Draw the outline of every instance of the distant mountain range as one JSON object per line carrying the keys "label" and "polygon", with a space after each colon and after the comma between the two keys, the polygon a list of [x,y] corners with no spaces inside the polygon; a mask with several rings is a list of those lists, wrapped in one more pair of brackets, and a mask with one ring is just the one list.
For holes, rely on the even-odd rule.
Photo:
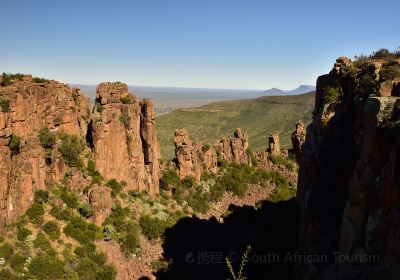
{"label": "distant mountain range", "polygon": [[283,90],[276,88],[272,88],[263,92],[265,96],[277,96],[296,95],[306,93],[313,91],[315,91],[316,87],[315,86],[307,85],[300,85],[300,86],[292,90]]}
{"label": "distant mountain range", "polygon": [[[136,96],[141,99],[146,98],[153,100],[155,107],[155,111],[159,114],[166,113],[178,108],[185,108],[199,106],[213,102],[231,100],[258,98],[264,96],[283,96],[304,94],[315,90],[315,86],[306,85],[302,85],[292,90],[282,90],[277,88],[273,88],[265,91],[261,90],[231,89],[190,88],[178,87],[160,87],[138,86],[129,86],[129,90]],[[93,103],[96,96],[96,85],[71,85],[80,87],[91,100]]]}

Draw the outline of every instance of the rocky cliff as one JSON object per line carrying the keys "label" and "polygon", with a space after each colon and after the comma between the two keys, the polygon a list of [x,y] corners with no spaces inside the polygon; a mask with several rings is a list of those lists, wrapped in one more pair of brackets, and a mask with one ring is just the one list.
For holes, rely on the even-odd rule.
{"label": "rocky cliff", "polygon": [[400,100],[397,96],[398,77],[388,74],[391,66],[400,69],[399,60],[377,59],[353,61],[343,57],[337,60],[331,72],[318,78],[313,123],[307,127],[307,136],[301,151],[297,198],[301,211],[299,250],[304,253],[321,256],[329,255],[329,262],[309,262],[298,264],[295,279],[395,279],[400,267],[400,181],[399,177],[400,163]]}
{"label": "rocky cliff", "polygon": [[[159,150],[155,132],[154,115],[151,100],[138,101],[128,93],[126,85],[119,83],[105,83],[98,86],[96,104],[91,115],[89,97],[84,96],[81,90],[58,82],[35,78],[28,75],[0,76],[0,227],[13,222],[31,206],[36,189],[52,190],[68,171],[69,177],[68,188],[78,192],[91,183],[83,169],[90,157],[95,159],[97,167],[105,179],[114,178],[127,183],[127,188],[146,190],[153,194],[158,192],[159,172]],[[73,151],[68,150],[69,146],[63,147],[64,138],[78,146],[82,155],[78,162],[73,162]],[[51,143],[43,143],[39,136],[44,130],[49,135],[56,135]],[[91,149],[85,146],[85,137]]]}
{"label": "rocky cliff", "polygon": [[[89,98],[85,97],[79,89],[74,89],[55,81],[35,82],[30,75],[16,80],[12,84],[0,87],[0,98],[2,106],[0,114],[0,184],[1,188],[0,195],[0,225],[15,221],[31,205],[35,191],[41,189],[48,189],[64,176],[67,167],[61,155],[55,150],[52,155],[46,155],[45,149],[41,145],[38,137],[40,129],[47,127],[50,131],[67,133],[72,135],[81,136],[86,134],[90,114],[89,107]],[[52,157],[51,162],[46,161],[46,157]]]}
{"label": "rocky cliff", "polygon": [[97,168],[104,177],[108,179],[114,178],[119,181],[126,181],[128,189],[147,190],[152,194],[158,193],[158,189],[160,169],[160,156],[158,143],[156,139],[153,106],[150,100],[145,100],[139,101],[133,96],[129,94],[127,85],[122,83],[101,83],[97,89],[97,94],[90,125],[91,129],[89,139],[91,143]]}
{"label": "rocky cliff", "polygon": [[199,182],[201,178],[201,174],[205,171],[216,174],[218,171],[218,161],[223,161],[240,164],[252,164],[248,149],[248,138],[246,134],[242,132],[240,128],[235,130],[233,137],[228,138],[224,138],[212,145],[204,145],[193,142],[190,138],[186,129],[175,129],[175,135],[174,139],[175,147],[175,157],[174,161],[179,171],[180,178],[182,179],[188,176],[194,176],[197,182]]}

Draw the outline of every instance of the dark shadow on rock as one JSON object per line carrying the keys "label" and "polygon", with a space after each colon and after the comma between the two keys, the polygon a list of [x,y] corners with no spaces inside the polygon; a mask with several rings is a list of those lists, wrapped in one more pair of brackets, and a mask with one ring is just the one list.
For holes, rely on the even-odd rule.
{"label": "dark shadow on rock", "polygon": [[247,245],[253,246],[248,263],[245,268],[245,275],[249,280],[264,279],[291,279],[294,263],[285,258],[291,253],[295,252],[297,247],[299,212],[294,198],[288,201],[276,203],[266,201],[257,209],[250,207],[230,207],[232,212],[221,225],[215,218],[208,221],[195,218],[185,218],[178,222],[176,226],[166,231],[164,245],[164,258],[173,261],[167,271],[156,273],[157,279],[183,279],[187,280],[194,279],[234,279],[230,275],[225,261],[225,257],[232,259],[235,272],[237,272],[241,257]]}

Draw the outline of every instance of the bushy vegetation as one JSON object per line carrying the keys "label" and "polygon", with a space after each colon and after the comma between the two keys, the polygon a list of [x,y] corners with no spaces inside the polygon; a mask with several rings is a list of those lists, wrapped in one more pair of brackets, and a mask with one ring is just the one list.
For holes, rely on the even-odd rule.
{"label": "bushy vegetation", "polygon": [[171,169],[167,169],[162,171],[162,174],[160,182],[160,188],[164,190],[170,190],[174,188],[180,184],[180,179],[178,174],[176,171],[176,170]]}
{"label": "bushy vegetation", "polygon": [[58,223],[55,221],[50,221],[45,223],[43,228],[46,233],[49,237],[50,239],[55,240],[59,238],[61,233],[60,234],[60,229]]}
{"label": "bushy vegetation", "polygon": [[329,87],[325,89],[324,88],[324,92],[322,98],[324,104],[328,104],[338,102],[340,98],[341,94],[339,89],[335,87]]}
{"label": "bushy vegetation", "polygon": [[44,204],[42,203],[47,203],[49,199],[49,193],[47,191],[43,190],[37,190],[35,193],[34,201],[37,203]]}
{"label": "bushy vegetation", "polygon": [[396,78],[400,77],[400,66],[397,62],[393,61],[388,61],[390,62],[384,63],[382,67],[379,74],[380,82],[383,82],[395,79]]}
{"label": "bushy vegetation", "polygon": [[298,167],[295,161],[289,158],[283,158],[285,157],[278,155],[280,156],[272,156],[272,154],[269,158],[273,164],[278,165],[283,165],[288,168],[288,169],[292,171],[296,171],[298,168]]}
{"label": "bushy vegetation", "polygon": [[123,126],[127,129],[129,129],[131,120],[131,118],[128,113],[127,110],[122,110],[121,114],[119,118],[119,120]]}
{"label": "bushy vegetation", "polygon": [[14,80],[21,80],[23,79],[25,75],[20,73],[13,74],[9,73],[4,73],[3,71],[2,76],[2,80],[0,84],[2,86],[8,86],[12,84],[13,84]]}
{"label": "bushy vegetation", "polygon": [[2,108],[2,112],[6,113],[9,112],[10,112],[10,100],[5,99],[1,99],[3,100],[0,100],[0,107]]}
{"label": "bushy vegetation", "polygon": [[21,144],[21,137],[18,136],[14,134],[12,134],[10,138],[9,147],[13,154],[18,154],[20,152]]}
{"label": "bushy vegetation", "polygon": [[36,223],[41,223],[43,219],[44,209],[42,204],[40,203],[34,202],[30,208],[26,211],[26,215],[33,221]]}
{"label": "bushy vegetation", "polygon": [[39,133],[39,139],[42,146],[46,149],[52,149],[53,145],[54,146],[56,139],[56,135],[52,132],[50,131],[48,127],[45,127],[41,129]]}
{"label": "bushy vegetation", "polygon": [[74,215],[69,220],[66,226],[65,226],[63,230],[66,235],[71,237],[83,244],[88,244],[93,243],[95,239],[99,236],[103,236],[102,235],[100,230],[95,224],[86,222],[82,217]]}
{"label": "bushy vegetation", "polygon": [[83,169],[84,165],[81,155],[83,152],[86,146],[85,141],[81,139],[74,135],[62,134],[60,136],[61,140],[61,144],[59,148],[60,151],[66,162],[68,166],[73,167],[75,167],[81,170]]}
{"label": "bushy vegetation", "polygon": [[61,191],[60,198],[69,208],[73,209],[77,208],[79,204],[77,195],[75,193],[67,191],[67,189],[66,188],[62,188]]}
{"label": "bushy vegetation", "polygon": [[123,185],[115,179],[110,179],[107,183],[106,185],[110,188],[111,188],[111,193],[112,197],[116,197],[123,189]]}
{"label": "bushy vegetation", "polygon": [[91,217],[93,214],[93,207],[88,203],[82,203],[79,207],[79,212],[82,217],[87,218]]}
{"label": "bushy vegetation", "polygon": [[102,181],[103,183],[103,178],[99,171],[97,170],[96,165],[94,160],[90,159],[89,158],[86,169],[87,175],[91,176],[92,178],[92,184],[97,184],[101,185]]}
{"label": "bushy vegetation", "polygon": [[174,222],[175,222],[172,218],[164,220],[156,217],[153,217],[149,215],[143,215],[142,217],[141,215],[139,222],[142,232],[147,238],[152,239],[160,238],[164,233],[166,229],[172,226],[173,226]]}
{"label": "bushy vegetation", "polygon": [[20,241],[25,241],[29,235],[33,234],[32,233],[29,229],[27,229],[21,225],[17,227],[17,239]]}
{"label": "bushy vegetation", "polygon": [[109,229],[112,228],[111,232],[115,229],[115,233],[111,233],[112,236],[117,239],[120,244],[122,251],[128,255],[133,254],[138,252],[140,244],[139,239],[139,225],[131,218],[131,214],[129,208],[123,208],[118,202],[114,207],[110,216],[106,218],[104,223],[105,227]]}
{"label": "bushy vegetation", "polygon": [[120,101],[124,104],[132,104],[133,102],[133,97],[130,96],[130,95],[126,95],[128,96],[122,97],[121,96]]}
{"label": "bushy vegetation", "polygon": [[49,80],[44,78],[38,77],[33,77],[33,82],[38,83],[48,83],[49,81]]}
{"label": "bushy vegetation", "polygon": [[60,259],[55,256],[50,255],[46,254],[41,254],[32,258],[28,266],[28,273],[35,279],[53,279],[55,280],[64,278],[64,263]]}

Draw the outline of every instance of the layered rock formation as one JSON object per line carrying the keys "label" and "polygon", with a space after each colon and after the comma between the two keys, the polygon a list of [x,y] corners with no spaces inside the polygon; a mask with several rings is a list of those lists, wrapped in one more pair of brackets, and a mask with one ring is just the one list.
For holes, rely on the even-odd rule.
{"label": "layered rock formation", "polygon": [[[297,199],[302,213],[300,225],[299,250],[309,254],[332,256],[327,263],[310,262],[298,265],[295,275],[296,279],[395,279],[395,275],[399,275],[400,259],[400,181],[399,177],[400,163],[400,97],[388,96],[387,92],[396,92],[396,83],[390,80],[384,83],[393,85],[391,90],[382,92],[383,62],[371,61],[361,65],[355,64],[345,58],[339,58],[331,72],[318,78],[317,85],[314,120],[307,130],[307,136],[301,151]],[[335,258],[334,251],[338,252],[343,259]]]}
{"label": "layered rock formation", "polygon": [[94,223],[98,225],[102,225],[106,218],[110,215],[112,210],[113,202],[111,195],[111,189],[103,186],[96,185],[89,189],[88,196],[88,201],[93,209],[93,214],[92,218]]}
{"label": "layered rock formation", "polygon": [[95,104],[92,117],[90,139],[97,168],[104,177],[108,179],[114,178],[119,181],[126,181],[128,189],[143,190],[147,190],[152,194],[158,193],[158,188],[160,172],[160,155],[158,143],[156,139],[153,106],[150,100],[144,100],[139,102],[135,97],[129,94],[127,85],[122,83],[102,83],[98,86]]}
{"label": "layered rock formation", "polygon": [[251,159],[247,152],[249,145],[248,140],[248,136],[239,129],[238,127],[234,133],[233,137],[221,139],[219,142],[213,145],[220,156],[223,160],[240,164],[251,164]]}
{"label": "layered rock formation", "polygon": [[174,139],[175,147],[175,163],[179,171],[180,178],[182,179],[188,176],[194,176],[197,182],[201,180],[201,174],[205,171],[212,173],[218,173],[218,160],[223,160],[240,164],[247,164],[251,165],[251,159],[248,153],[248,137],[239,128],[234,132],[234,136],[230,138],[225,138],[212,145],[201,145],[190,140],[188,133],[185,129],[180,128],[175,130],[175,135]]}
{"label": "layered rock formation", "polygon": [[[89,117],[89,98],[85,97],[79,89],[74,89],[55,81],[51,81],[40,83],[34,82],[31,76],[25,76],[20,80],[16,80],[11,84],[0,88],[0,101],[3,105],[9,102],[9,106],[2,106],[0,114],[0,226],[14,221],[29,208],[33,200],[33,195],[36,190],[52,188],[53,182],[60,180],[66,171],[66,164],[56,149],[52,155],[53,160],[50,164],[46,163],[45,149],[40,144],[38,137],[39,132],[43,127],[47,127],[54,132],[63,132],[81,137],[86,134]],[[20,139],[19,147],[15,148],[16,139]]]}
{"label": "layered rock formation", "polygon": [[273,156],[279,156],[281,153],[280,144],[279,133],[277,132],[273,132],[268,138],[268,149],[267,151]]}
{"label": "layered rock formation", "polygon": [[[92,148],[85,148],[83,153],[95,159],[97,167],[105,179],[115,178],[120,181],[126,181],[128,188],[148,191],[153,194],[158,192],[160,168],[160,155],[155,133],[154,115],[152,103],[148,100],[138,101],[128,94],[127,86],[120,83],[104,83],[99,86],[93,114],[90,114],[89,98],[84,96],[80,89],[72,88],[59,82],[33,78],[29,75],[19,76],[11,82],[3,82],[4,77],[0,75],[0,118],[0,228],[9,223],[13,222],[31,206],[35,191],[41,189],[49,190],[68,173],[69,177],[67,184],[68,190],[81,192],[91,181],[77,168],[68,166],[60,151],[61,135],[73,135],[82,140],[86,139]],[[53,147],[45,149],[40,142],[39,132],[46,127],[52,133],[57,136]]]}
{"label": "layered rock formation", "polygon": [[303,144],[304,144],[306,136],[306,133],[304,123],[300,120],[296,125],[295,131],[291,134],[292,147],[292,151],[296,157],[297,160],[300,160],[301,150]]}
{"label": "layered rock formation", "polygon": [[188,134],[185,129],[176,129],[174,138],[175,148],[175,161],[177,166],[179,170],[179,175],[181,179],[183,179],[188,176],[193,176],[198,183],[201,179],[201,175],[203,170],[201,160],[199,154],[201,150],[201,146],[193,143],[190,139]]}

